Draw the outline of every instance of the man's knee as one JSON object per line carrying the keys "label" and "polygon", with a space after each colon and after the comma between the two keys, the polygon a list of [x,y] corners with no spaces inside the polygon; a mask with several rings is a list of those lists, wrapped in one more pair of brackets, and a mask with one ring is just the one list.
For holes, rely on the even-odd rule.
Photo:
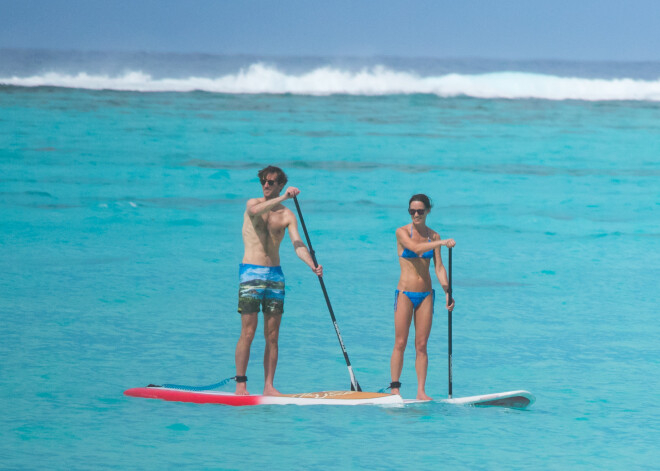
{"label": "man's knee", "polygon": [[253,341],[255,334],[255,330],[253,329],[243,329],[241,333],[240,339],[245,342],[251,343]]}
{"label": "man's knee", "polygon": [[251,342],[254,338],[257,326],[257,319],[258,313],[252,313],[248,314],[242,314],[241,339]]}
{"label": "man's knee", "polygon": [[270,314],[265,316],[265,322],[264,337],[267,344],[272,346],[276,346],[278,341],[279,335],[279,329],[281,321],[281,314]]}

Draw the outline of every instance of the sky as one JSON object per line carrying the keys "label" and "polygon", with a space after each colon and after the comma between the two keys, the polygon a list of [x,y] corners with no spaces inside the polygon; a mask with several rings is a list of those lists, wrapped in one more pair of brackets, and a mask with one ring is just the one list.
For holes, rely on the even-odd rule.
{"label": "sky", "polygon": [[303,56],[378,56],[505,59],[516,60],[542,59],[612,61],[660,61],[660,0],[377,0],[179,0],[0,0],[0,48],[198,53]]}

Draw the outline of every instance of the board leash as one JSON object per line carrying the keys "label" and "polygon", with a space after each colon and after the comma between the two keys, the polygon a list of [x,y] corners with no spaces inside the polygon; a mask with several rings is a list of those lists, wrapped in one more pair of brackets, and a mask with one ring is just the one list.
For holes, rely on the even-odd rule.
{"label": "board leash", "polygon": [[176,389],[190,391],[201,391],[212,390],[217,389],[227,384],[231,381],[237,379],[237,376],[233,376],[225,379],[217,383],[205,386],[195,386],[172,384],[164,384],[159,386],[151,384],[147,387],[162,387],[172,389]]}
{"label": "board leash", "polygon": [[398,381],[392,381],[389,386],[382,388],[377,392],[382,393],[387,393],[387,390],[391,390],[393,388],[401,388],[401,383]]}

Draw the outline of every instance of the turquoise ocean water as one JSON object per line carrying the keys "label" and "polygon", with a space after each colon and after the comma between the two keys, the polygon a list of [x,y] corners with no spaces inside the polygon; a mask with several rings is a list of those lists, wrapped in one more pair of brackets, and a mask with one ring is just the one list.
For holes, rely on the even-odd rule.
{"label": "turquoise ocean water", "polygon": [[[33,68],[34,56],[5,52],[0,84],[0,393],[3,415],[0,431],[0,467],[4,469],[343,469],[657,469],[659,432],[660,330],[657,318],[660,301],[660,95],[655,95],[660,66],[651,64],[523,64],[511,74],[511,63],[480,70],[477,63],[418,63],[418,73],[397,64],[370,65],[362,78],[355,64],[258,64],[247,57],[218,62],[218,78],[185,78],[176,61],[188,66],[201,58],[156,58],[180,73],[170,81],[131,62],[129,73],[102,70],[86,56],[62,71]],[[393,230],[409,221],[407,202],[412,193],[427,192],[435,203],[427,223],[444,237],[454,237],[454,397],[526,388],[538,397],[530,410],[481,409],[432,403],[403,408],[269,406],[246,408],[173,403],[124,397],[123,390],[152,383],[210,384],[234,374],[233,355],[240,328],[236,305],[238,264],[242,258],[241,225],[246,199],[261,195],[256,171],[267,164],[280,165],[301,192],[299,199],[348,353],[363,390],[377,390],[389,384],[389,360],[393,339],[393,295],[399,272]],[[288,393],[349,388],[349,375],[317,280],[284,239],[281,258],[288,285],[275,386]],[[446,313],[438,303],[429,348],[428,393],[439,400],[447,393]],[[261,390],[263,338],[257,335],[248,372],[250,392]],[[410,343],[402,377],[404,397],[415,396],[414,353]],[[532,87],[517,97],[521,78]]]}

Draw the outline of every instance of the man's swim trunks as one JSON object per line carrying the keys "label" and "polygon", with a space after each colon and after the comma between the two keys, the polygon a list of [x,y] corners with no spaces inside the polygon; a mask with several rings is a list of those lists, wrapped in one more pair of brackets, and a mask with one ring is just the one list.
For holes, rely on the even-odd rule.
{"label": "man's swim trunks", "polygon": [[260,305],[264,314],[279,314],[283,313],[283,309],[285,290],[285,282],[284,275],[280,266],[271,267],[248,264],[239,264],[239,292],[238,313],[254,313],[259,312]]}

